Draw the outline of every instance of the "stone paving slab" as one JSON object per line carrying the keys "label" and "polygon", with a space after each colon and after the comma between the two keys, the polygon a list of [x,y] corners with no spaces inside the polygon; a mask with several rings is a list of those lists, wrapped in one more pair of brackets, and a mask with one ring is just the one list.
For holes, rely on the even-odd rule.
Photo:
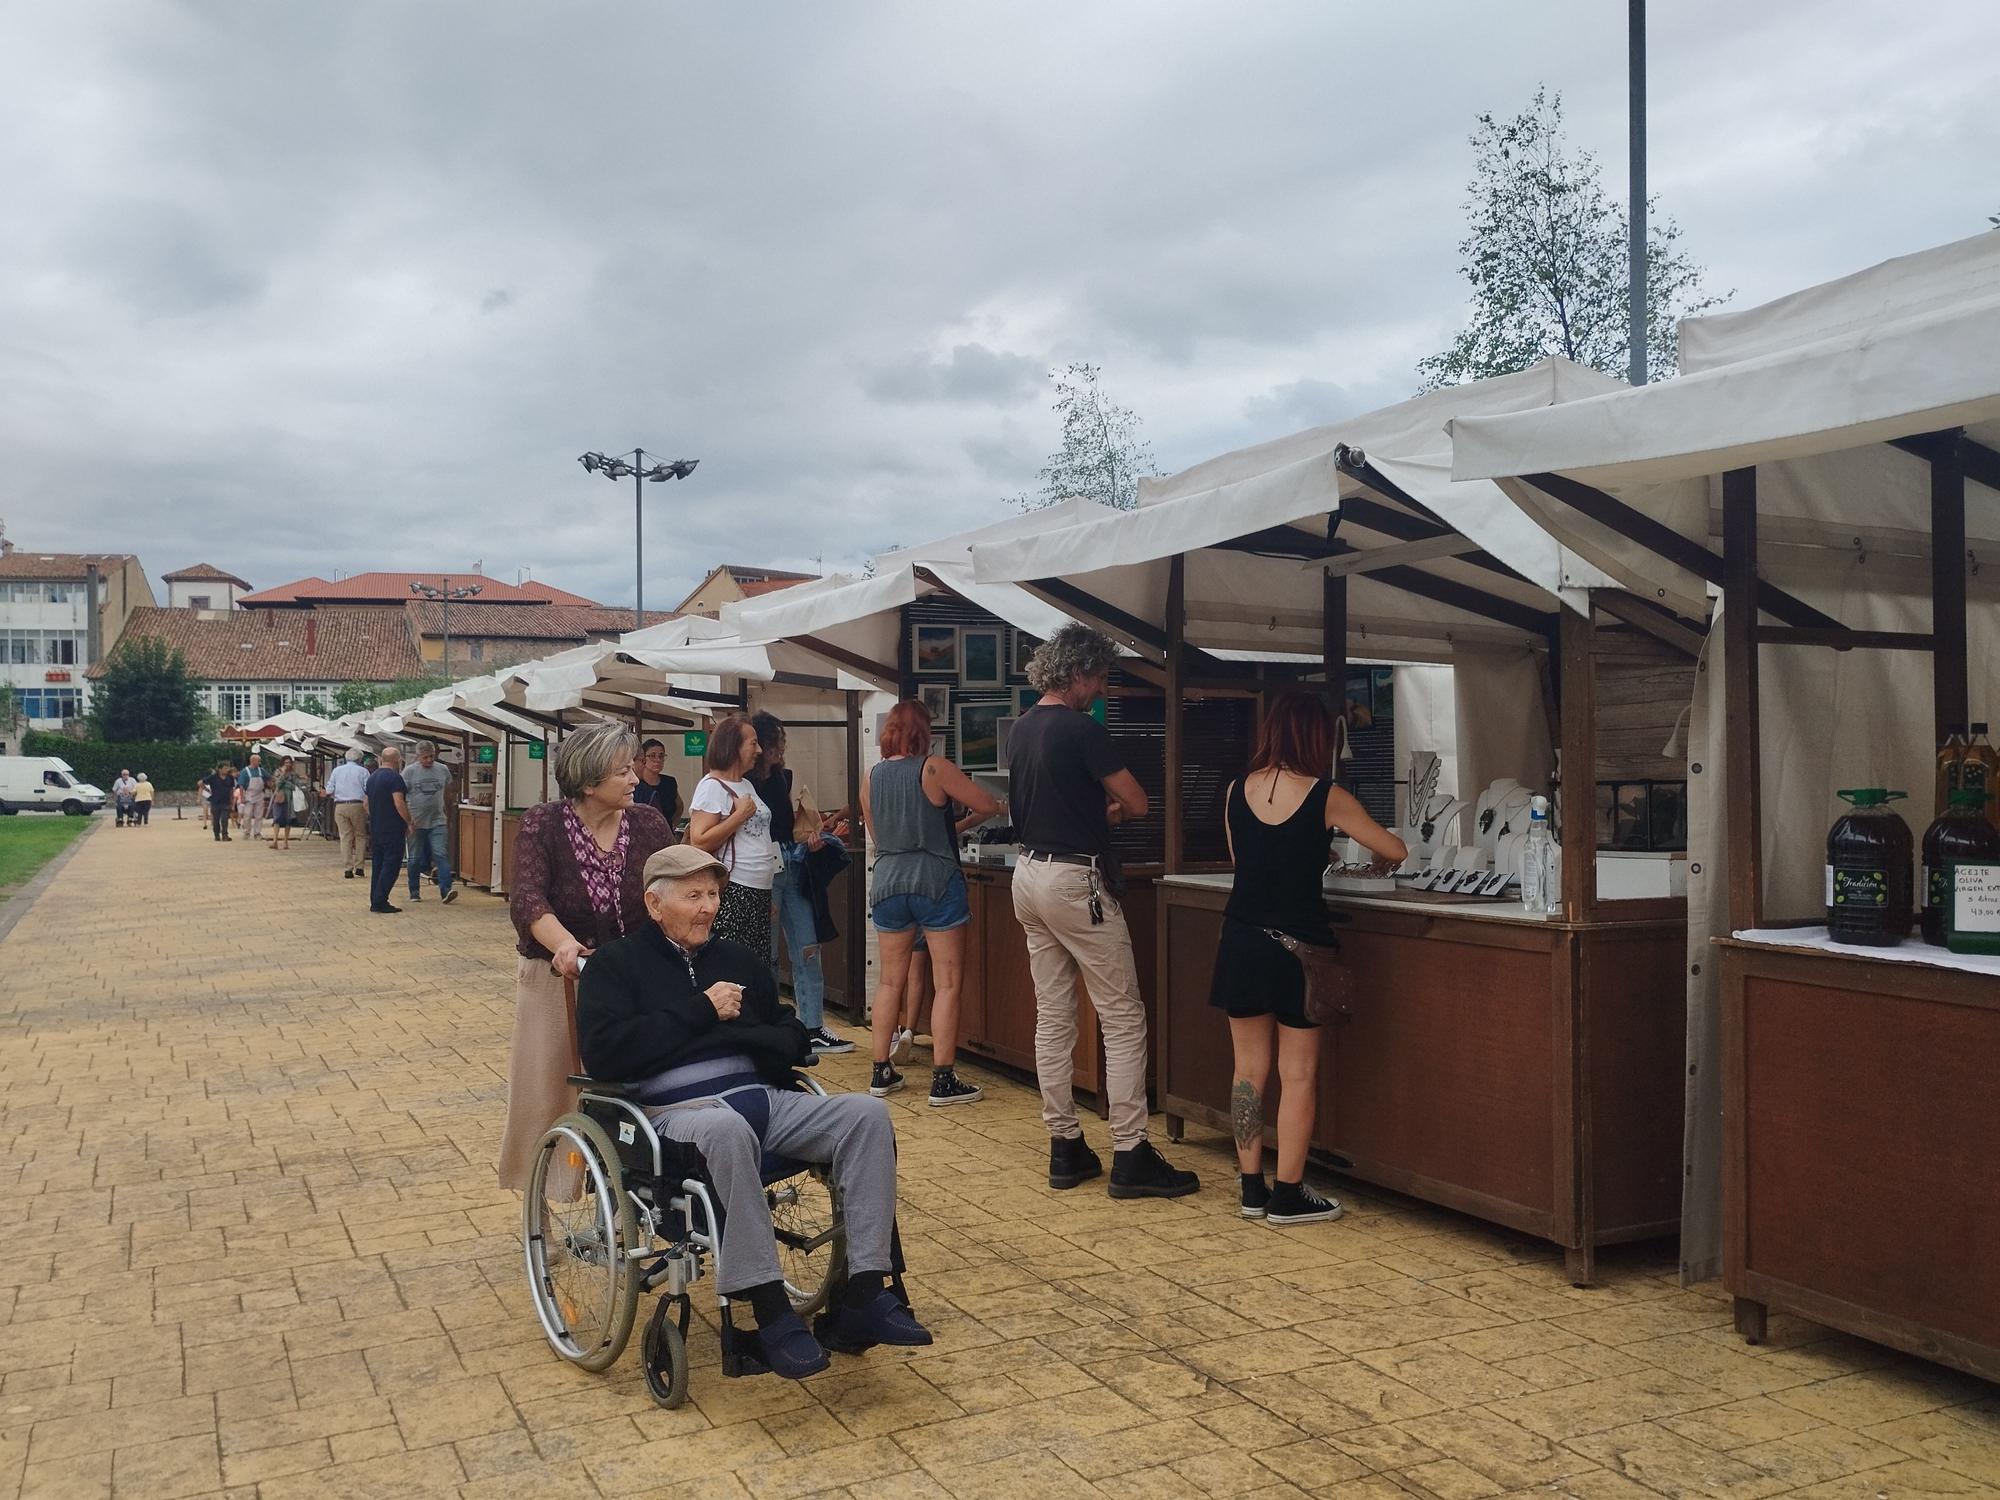
{"label": "stone paving slab", "polygon": [[[678,1412],[653,1406],[632,1350],[605,1376],[576,1373],[543,1344],[522,1284],[515,1197],[495,1188],[490,1166],[503,1109],[513,958],[503,903],[478,892],[379,918],[319,840],[283,854],[169,821],[92,833],[0,946],[0,1206],[17,1232],[0,1270],[0,1500],[21,1496],[360,1500],[364,1497],[794,1497],[985,1500],[1044,1494],[1129,1500],[1480,1500],[1497,1495],[1844,1500],[2000,1495],[2000,1389],[1792,1319],[1774,1318],[1770,1344],[1752,1350],[1733,1337],[1720,1288],[1679,1289],[1670,1253],[1644,1247],[1606,1253],[1601,1288],[1571,1289],[1547,1246],[1390,1195],[1350,1191],[1343,1222],[1278,1231],[1234,1217],[1226,1142],[1197,1138],[1180,1150],[1210,1186],[1187,1201],[1113,1203],[1098,1189],[1049,1192],[1033,1091],[972,1069],[988,1099],[945,1112],[897,1097],[909,1279],[936,1346],[848,1360],[804,1385],[720,1378],[710,1288],[698,1289],[692,1399]],[[830,1083],[860,1087],[864,1061],[829,1059]]]}

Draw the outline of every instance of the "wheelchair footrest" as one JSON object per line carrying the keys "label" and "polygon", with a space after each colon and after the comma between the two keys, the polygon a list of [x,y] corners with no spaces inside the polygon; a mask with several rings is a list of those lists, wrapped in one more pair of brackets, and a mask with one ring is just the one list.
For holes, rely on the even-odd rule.
{"label": "wheelchair footrest", "polygon": [[762,1356],[759,1344],[754,1335],[735,1328],[725,1308],[721,1334],[723,1376],[730,1378],[770,1374],[770,1366]]}

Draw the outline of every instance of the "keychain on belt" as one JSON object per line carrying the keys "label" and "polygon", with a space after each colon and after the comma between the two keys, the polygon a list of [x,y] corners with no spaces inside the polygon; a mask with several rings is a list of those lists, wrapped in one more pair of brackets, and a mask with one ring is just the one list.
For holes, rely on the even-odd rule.
{"label": "keychain on belt", "polygon": [[1102,925],[1105,919],[1100,872],[1094,861],[1088,868],[1088,907],[1092,925]]}

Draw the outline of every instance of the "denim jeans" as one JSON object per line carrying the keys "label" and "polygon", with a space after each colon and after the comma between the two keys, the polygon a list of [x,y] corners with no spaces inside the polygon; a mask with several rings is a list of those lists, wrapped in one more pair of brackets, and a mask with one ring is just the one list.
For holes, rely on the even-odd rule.
{"label": "denim jeans", "polygon": [[[781,931],[791,961],[794,1005],[800,1022],[811,1031],[823,1025],[825,986],[813,907],[805,892],[805,850],[801,844],[784,845],[784,863],[774,880],[773,893],[777,906],[776,930]],[[771,957],[775,967],[777,959],[777,937],[775,931]]]}
{"label": "denim jeans", "polygon": [[408,846],[407,859],[409,897],[418,898],[420,875],[427,866],[435,871],[440,897],[451,890],[453,877],[449,860],[446,826],[441,822],[430,827],[413,829]]}

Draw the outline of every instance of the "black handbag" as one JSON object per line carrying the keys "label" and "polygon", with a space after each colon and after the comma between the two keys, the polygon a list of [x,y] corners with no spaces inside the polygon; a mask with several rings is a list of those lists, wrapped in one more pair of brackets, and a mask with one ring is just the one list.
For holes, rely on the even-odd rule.
{"label": "black handbag", "polygon": [[1305,978],[1304,1015],[1310,1023],[1323,1026],[1333,1023],[1350,1010],[1354,987],[1352,973],[1340,960],[1338,945],[1306,942],[1280,930],[1267,928],[1265,933],[1300,962]]}

